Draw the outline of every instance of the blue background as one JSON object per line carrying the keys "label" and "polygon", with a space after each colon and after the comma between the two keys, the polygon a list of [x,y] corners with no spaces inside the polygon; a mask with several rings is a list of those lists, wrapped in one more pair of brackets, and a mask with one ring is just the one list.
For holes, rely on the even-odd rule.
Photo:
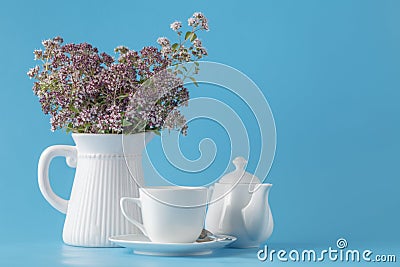
{"label": "blue background", "polygon": [[[400,170],[400,29],[400,1],[339,0],[335,1],[144,1],[17,1],[1,2],[0,15],[0,33],[1,139],[0,233],[1,239],[0,264],[27,266],[26,261],[33,265],[75,265],[65,257],[81,258],[84,265],[91,265],[90,257],[108,265],[128,265],[134,262],[138,265],[151,266],[192,262],[199,265],[223,262],[258,264],[254,250],[230,252],[205,259],[180,258],[174,259],[157,258],[129,255],[124,249],[92,250],[66,247],[61,240],[64,216],[49,206],[39,192],[37,181],[37,162],[41,152],[46,147],[55,144],[73,144],[71,137],[63,132],[50,133],[50,126],[31,90],[32,82],[25,74],[34,64],[32,51],[41,47],[41,40],[60,35],[68,42],[88,42],[111,54],[114,47],[123,44],[135,49],[151,44],[160,36],[173,37],[169,24],[176,19],[184,21],[195,11],[203,11],[209,19],[211,30],[202,36],[209,53],[208,60],[224,63],[243,71],[261,88],[272,109],[277,129],[277,147],[275,160],[267,181],[273,183],[270,201],[276,224],[274,232],[268,243],[274,248],[333,246],[339,237],[345,237],[351,246],[380,247],[382,252],[399,255],[400,226]],[[68,197],[74,173],[58,158],[51,167],[52,183],[55,191],[64,197]],[[196,153],[190,154],[198,144],[197,139],[214,135],[208,128],[194,122],[190,129],[184,149],[189,157],[196,157]],[[193,95],[214,96],[229,102],[231,97],[206,86],[203,91],[194,90]],[[226,145],[221,131],[215,142],[223,149]],[[156,140],[149,145],[150,153],[157,151]],[[216,168],[227,163],[216,161]]]}

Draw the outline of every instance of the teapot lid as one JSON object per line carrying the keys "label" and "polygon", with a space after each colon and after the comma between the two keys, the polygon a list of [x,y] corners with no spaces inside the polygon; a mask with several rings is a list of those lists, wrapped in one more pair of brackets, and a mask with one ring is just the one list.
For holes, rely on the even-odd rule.
{"label": "teapot lid", "polygon": [[232,161],[236,168],[234,171],[227,174],[222,177],[219,181],[219,183],[228,184],[233,184],[237,183],[244,184],[261,184],[260,180],[256,176],[245,171],[245,167],[247,163],[246,159],[242,157],[237,157]]}

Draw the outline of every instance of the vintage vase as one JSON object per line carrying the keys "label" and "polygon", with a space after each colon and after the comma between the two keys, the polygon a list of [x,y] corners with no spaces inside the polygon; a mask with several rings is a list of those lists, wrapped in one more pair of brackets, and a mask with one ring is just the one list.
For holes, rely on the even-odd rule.
{"label": "vintage vase", "polygon": [[[71,134],[76,146],[60,145],[51,146],[44,150],[39,160],[38,169],[38,177],[39,187],[45,199],[57,210],[66,214],[63,232],[63,241],[69,245],[91,247],[110,247],[115,246],[107,239],[111,236],[136,233],[141,232],[123,217],[119,204],[121,197],[139,197],[138,188],[144,185],[142,165],[142,151],[153,136],[152,132],[128,135],[116,134]],[[68,166],[76,168],[75,176],[69,201],[65,200],[54,193],[50,185],[48,173],[51,160],[58,156],[65,157]],[[133,218],[140,220],[140,211],[134,204],[129,210]]]}

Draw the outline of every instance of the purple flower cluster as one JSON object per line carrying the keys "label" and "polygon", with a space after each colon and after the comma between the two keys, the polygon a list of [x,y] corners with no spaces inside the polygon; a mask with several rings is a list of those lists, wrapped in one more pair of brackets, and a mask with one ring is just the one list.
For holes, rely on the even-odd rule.
{"label": "purple flower cluster", "polygon": [[[188,24],[191,28],[191,30],[186,32],[184,36],[183,42],[180,37],[180,43],[175,43],[171,45],[171,43],[166,37],[162,37],[158,38],[157,42],[161,47],[161,52],[163,56],[171,59],[171,65],[177,65],[183,62],[194,62],[200,59],[204,56],[208,55],[207,49],[203,47],[201,40],[197,38],[196,32],[203,30],[209,31],[208,20],[201,12],[195,12],[188,20]],[[176,32],[179,37],[183,35],[182,27],[182,23],[178,21],[174,21],[169,27]],[[197,73],[198,69],[193,72]]]}
{"label": "purple flower cluster", "polygon": [[200,12],[195,12],[192,17],[188,19],[188,25],[192,27],[196,27],[200,26],[203,29],[207,31],[209,30],[208,21],[208,19]]}
{"label": "purple flower cluster", "polygon": [[[179,107],[186,104],[189,98],[188,90],[183,85],[183,81],[169,67],[185,62],[195,61],[208,54],[195,33],[198,30],[208,30],[207,19],[200,13],[195,13],[192,31],[186,33],[185,40],[190,41],[191,45],[187,49],[182,42],[171,45],[170,41],[164,37],[160,37],[157,41],[161,49],[151,46],[145,47],[138,52],[123,46],[116,47],[117,59],[105,53],[99,53],[98,49],[87,43],[73,44],[63,44],[63,39],[59,37],[43,41],[44,50],[34,50],[34,59],[42,62],[41,66],[36,66],[28,71],[28,77],[36,79],[32,89],[39,99],[43,112],[51,116],[50,121],[52,131],[59,129],[81,133],[120,133],[127,131],[132,133],[146,131],[159,131],[163,129],[173,129],[180,128],[185,135],[187,130],[186,121],[179,111]],[[175,22],[170,27],[181,36],[181,23]]]}
{"label": "purple flower cluster", "polygon": [[53,131],[60,128],[64,128],[68,131],[87,133],[120,133],[122,129],[122,118],[124,110],[129,103],[128,96],[133,94],[138,86],[136,71],[125,64],[115,64],[113,58],[105,53],[99,53],[98,49],[87,43],[63,45],[63,40],[59,37],[43,41],[44,51],[39,50],[35,51],[35,58],[44,62],[42,67],[37,66],[28,72],[29,77],[37,79],[33,87],[34,93],[38,96],[44,113],[51,115],[51,127]]}
{"label": "purple flower cluster", "polygon": [[136,93],[126,114],[127,121],[133,122],[131,128],[135,131],[142,131],[141,127],[146,127],[150,130],[156,130],[160,128],[172,129],[181,128],[182,133],[185,134],[187,129],[186,121],[177,108],[178,106],[186,105],[189,98],[189,94],[187,90],[183,85],[182,80],[175,75],[172,71],[165,69],[157,73],[143,83]]}

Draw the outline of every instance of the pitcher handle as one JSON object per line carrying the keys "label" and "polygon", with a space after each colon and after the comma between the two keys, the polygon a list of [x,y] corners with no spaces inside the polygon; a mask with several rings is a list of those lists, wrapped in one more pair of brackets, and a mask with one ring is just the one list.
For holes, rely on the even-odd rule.
{"label": "pitcher handle", "polygon": [[120,200],[120,207],[123,215],[126,219],[137,227],[138,227],[141,232],[146,236],[148,236],[147,232],[144,227],[144,225],[135,219],[130,217],[125,211],[125,202],[130,202],[135,203],[138,207],[142,208],[141,203],[139,198],[122,197]]}
{"label": "pitcher handle", "polygon": [[55,145],[47,148],[43,151],[40,157],[38,165],[38,181],[40,190],[45,199],[49,202],[49,204],[62,213],[66,214],[68,207],[68,200],[62,198],[55,194],[50,185],[49,178],[49,168],[51,161],[54,157],[61,156],[65,157],[67,165],[72,168],[76,168],[77,162],[77,150],[75,146],[61,145]]}

